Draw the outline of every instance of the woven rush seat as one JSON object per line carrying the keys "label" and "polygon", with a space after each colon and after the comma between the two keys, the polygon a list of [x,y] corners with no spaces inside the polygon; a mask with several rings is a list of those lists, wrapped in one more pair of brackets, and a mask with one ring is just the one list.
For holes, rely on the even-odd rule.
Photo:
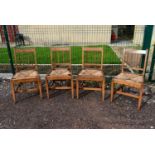
{"label": "woven rush seat", "polygon": [[[76,80],[76,90],[77,100],[79,97],[79,91],[81,90],[98,91],[101,93],[101,101],[104,101],[105,89],[105,80],[103,72],[103,48],[85,47],[83,47],[82,50],[82,69],[79,73]],[[84,84],[86,83],[84,82],[89,81],[88,84]],[[98,84],[96,85],[93,84],[94,82]],[[91,62],[89,59],[91,56]],[[91,82],[92,84],[89,84]]]}
{"label": "woven rush seat", "polygon": [[89,78],[94,77],[103,77],[103,72],[101,70],[93,69],[83,69],[79,74],[80,77],[91,77]]}
{"label": "woven rush seat", "polygon": [[[38,71],[37,61],[36,56],[36,49],[34,48],[14,48],[14,59],[16,70],[16,72],[13,76],[10,81],[11,87],[11,93],[14,103],[16,103],[16,94],[19,93],[38,93],[39,91],[40,97],[41,99],[42,97],[42,85],[40,77]],[[23,61],[24,59],[24,63]]]}
{"label": "woven rush seat", "polygon": [[33,78],[37,78],[39,76],[37,71],[33,70],[22,70],[18,72],[13,76],[13,79],[22,79]]}
{"label": "woven rush seat", "polygon": [[51,76],[55,76],[59,77],[64,76],[71,76],[71,73],[68,69],[64,68],[57,68],[53,70],[52,70],[50,74],[48,75]]}
{"label": "woven rush seat", "polygon": [[114,80],[120,79],[121,80],[125,80],[129,82],[133,82],[142,83],[144,82],[144,80],[143,76],[138,75],[134,74],[126,73],[120,73],[119,75],[115,76]]}

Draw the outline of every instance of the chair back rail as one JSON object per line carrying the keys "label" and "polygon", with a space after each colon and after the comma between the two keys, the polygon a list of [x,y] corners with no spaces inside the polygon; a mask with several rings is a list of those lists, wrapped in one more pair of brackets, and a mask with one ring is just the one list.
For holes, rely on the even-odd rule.
{"label": "chair back rail", "polygon": [[66,68],[71,69],[71,48],[69,47],[53,47],[55,48],[50,48],[51,62],[51,67],[53,68],[61,66],[62,67],[68,67]]}
{"label": "chair back rail", "polygon": [[[138,71],[138,73],[140,75],[144,76],[146,68],[147,57],[148,51],[149,50],[139,50],[131,49],[125,48],[127,49],[124,49],[123,55],[122,68],[122,72],[126,71],[124,70],[128,68],[129,68],[129,70],[133,73],[135,73],[135,71]],[[145,66],[141,67],[142,58],[143,54],[145,56],[144,65]],[[141,72],[143,73],[139,73],[139,72]]]}
{"label": "chair back rail", "polygon": [[85,68],[89,66],[90,67],[96,67],[101,69],[101,71],[103,67],[102,63],[103,65],[103,48],[95,48],[87,47],[83,47],[82,50],[82,68]]}
{"label": "chair back rail", "polygon": [[19,71],[25,69],[33,69],[38,70],[37,63],[36,53],[36,49],[34,48],[14,48],[14,59],[15,63],[16,71]]}

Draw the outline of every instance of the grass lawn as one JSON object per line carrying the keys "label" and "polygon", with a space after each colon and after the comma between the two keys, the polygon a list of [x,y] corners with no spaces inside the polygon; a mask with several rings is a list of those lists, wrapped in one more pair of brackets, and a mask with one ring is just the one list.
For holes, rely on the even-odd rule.
{"label": "grass lawn", "polygon": [[[104,58],[103,63],[106,64],[119,64],[120,62],[119,58],[117,56],[113,51],[110,46],[104,45],[99,45],[97,46],[88,46],[91,47],[102,47],[104,50]],[[37,55],[37,63],[40,64],[50,64],[50,52],[49,47],[36,47]],[[82,47],[80,46],[71,46],[72,54],[72,64],[81,64],[82,62]],[[1,65],[3,63],[8,63],[9,61],[8,57],[7,50],[6,48],[0,48],[0,61]],[[13,48],[11,48],[12,52],[12,56],[13,54]]]}

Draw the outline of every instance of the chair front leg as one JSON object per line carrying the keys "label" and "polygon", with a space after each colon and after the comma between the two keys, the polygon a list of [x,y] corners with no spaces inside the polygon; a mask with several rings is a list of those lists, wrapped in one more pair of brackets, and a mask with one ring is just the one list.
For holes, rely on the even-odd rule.
{"label": "chair front leg", "polygon": [[113,101],[114,93],[114,82],[112,80],[111,85],[111,103]]}
{"label": "chair front leg", "polygon": [[47,97],[49,100],[49,90],[48,79],[47,78],[45,79],[46,83],[46,91]]}
{"label": "chair front leg", "polygon": [[15,90],[14,86],[14,82],[15,81],[11,80],[11,93],[14,104],[16,101]]}
{"label": "chair front leg", "polygon": [[41,99],[43,97],[42,92],[42,87],[40,77],[38,80],[38,85],[40,97]]}
{"label": "chair front leg", "polygon": [[105,93],[105,81],[102,81],[102,91],[101,89],[102,93],[102,101],[104,101]]}
{"label": "chair front leg", "polygon": [[80,81],[76,80],[76,94],[78,100],[79,98],[79,82]]}
{"label": "chair front leg", "polygon": [[143,86],[140,90],[140,93],[138,101],[138,111],[142,110],[141,109],[142,102],[143,92]]}
{"label": "chair front leg", "polygon": [[72,78],[71,81],[71,88],[72,96],[72,100],[74,97],[74,82]]}

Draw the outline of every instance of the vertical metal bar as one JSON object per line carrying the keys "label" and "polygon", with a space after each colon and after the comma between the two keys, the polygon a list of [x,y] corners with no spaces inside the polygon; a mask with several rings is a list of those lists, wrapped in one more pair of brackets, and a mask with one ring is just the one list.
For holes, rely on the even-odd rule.
{"label": "vertical metal bar", "polygon": [[8,54],[9,58],[9,60],[11,67],[12,73],[15,74],[15,68],[14,68],[12,56],[11,51],[10,44],[7,31],[7,26],[5,25],[3,25],[3,27],[5,38],[6,43],[7,47]]}
{"label": "vertical metal bar", "polygon": [[[145,28],[144,32],[144,36],[142,50],[144,50],[148,49],[148,53],[151,45],[152,36],[153,32],[153,25],[146,25]],[[145,56],[143,56],[142,59],[141,67],[145,66],[144,65]],[[149,56],[149,53],[148,54]]]}
{"label": "vertical metal bar", "polygon": [[155,44],[154,47],[152,58],[150,70],[149,77],[149,79],[147,80],[152,81],[152,75],[154,70],[155,62]]}

